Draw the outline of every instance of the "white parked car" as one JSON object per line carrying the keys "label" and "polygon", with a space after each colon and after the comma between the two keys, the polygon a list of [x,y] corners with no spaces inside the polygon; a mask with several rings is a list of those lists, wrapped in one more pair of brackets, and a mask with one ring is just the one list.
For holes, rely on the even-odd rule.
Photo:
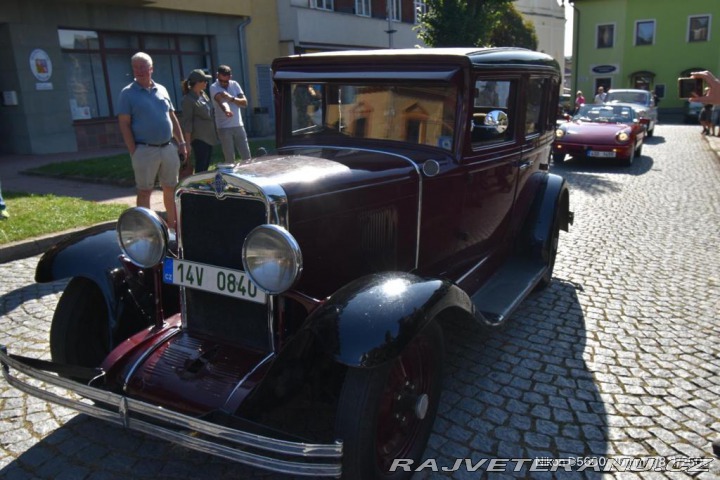
{"label": "white parked car", "polygon": [[630,103],[638,106],[635,110],[641,124],[645,125],[648,137],[653,136],[658,116],[653,94],[647,90],[637,89],[612,89],[608,91],[605,103]]}

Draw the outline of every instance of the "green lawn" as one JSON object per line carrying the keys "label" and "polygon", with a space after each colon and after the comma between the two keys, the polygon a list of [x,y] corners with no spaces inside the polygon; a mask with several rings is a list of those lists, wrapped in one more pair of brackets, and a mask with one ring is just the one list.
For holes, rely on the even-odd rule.
{"label": "green lawn", "polygon": [[11,216],[8,220],[0,220],[0,245],[75,228],[91,225],[105,221],[116,219],[128,206],[120,204],[102,204],[75,198],[4,191],[3,196],[7,206],[7,210]]}
{"label": "green lawn", "polygon": [[[107,183],[130,186],[134,186],[134,176],[129,154],[119,154],[105,157],[48,164],[22,172],[24,173],[61,178],[70,178],[90,181],[98,183]],[[249,139],[251,152],[255,152],[258,148],[263,147],[270,152],[275,149],[275,139],[257,140]],[[216,145],[213,149],[211,168],[218,163],[224,162],[220,146]]]}
{"label": "green lawn", "polygon": [[[102,204],[75,198],[33,194],[19,192],[3,191],[3,196],[10,214],[10,219],[0,221],[0,245],[111,220],[115,220],[128,207],[120,204]],[[133,186],[134,177],[129,154],[120,154],[111,156],[49,164],[23,172],[25,173],[60,178],[78,179],[96,183],[107,183]],[[266,140],[249,140],[252,153],[260,147],[266,148],[269,152],[275,149],[274,139]],[[219,144],[213,150],[212,165],[224,162]]]}

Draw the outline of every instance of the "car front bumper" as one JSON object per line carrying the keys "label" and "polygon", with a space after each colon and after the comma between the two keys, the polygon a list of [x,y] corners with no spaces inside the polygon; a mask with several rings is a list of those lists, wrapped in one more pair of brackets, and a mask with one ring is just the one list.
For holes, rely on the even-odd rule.
{"label": "car front bumper", "polygon": [[[316,444],[283,440],[235,429],[182,414],[55,375],[42,368],[43,363],[49,366],[54,364],[8,354],[6,347],[0,345],[0,366],[8,384],[26,393],[42,399],[118,425],[178,444],[185,447],[274,472],[314,477],[340,477],[343,444],[339,440],[331,444]],[[52,392],[46,387],[56,387],[66,390],[69,395],[63,396]],[[44,382],[46,388],[35,387],[36,381]],[[19,377],[10,370],[16,371],[28,380]]]}
{"label": "car front bumper", "polygon": [[633,143],[621,145],[608,145],[586,144],[579,144],[556,142],[552,148],[553,153],[563,153],[575,157],[589,157],[588,152],[615,152],[615,157],[591,157],[601,159],[625,159],[630,157],[635,147]]}

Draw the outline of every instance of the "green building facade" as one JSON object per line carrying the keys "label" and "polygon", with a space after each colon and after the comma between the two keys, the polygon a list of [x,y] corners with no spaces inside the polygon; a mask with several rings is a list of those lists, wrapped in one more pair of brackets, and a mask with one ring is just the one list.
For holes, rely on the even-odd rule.
{"label": "green building facade", "polygon": [[582,90],[589,103],[599,87],[610,88],[641,88],[656,92],[660,99],[659,108],[661,113],[680,113],[685,100],[679,98],[677,79],[693,71],[708,70],[720,77],[720,0],[569,0],[574,10],[572,91]]}

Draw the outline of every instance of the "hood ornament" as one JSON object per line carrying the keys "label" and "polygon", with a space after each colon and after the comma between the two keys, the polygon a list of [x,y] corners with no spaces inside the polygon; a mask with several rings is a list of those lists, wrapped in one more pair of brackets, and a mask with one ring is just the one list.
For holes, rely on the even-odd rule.
{"label": "hood ornament", "polygon": [[215,195],[218,199],[222,197],[228,184],[227,183],[219,171],[215,176],[213,181],[211,185],[212,185]]}

